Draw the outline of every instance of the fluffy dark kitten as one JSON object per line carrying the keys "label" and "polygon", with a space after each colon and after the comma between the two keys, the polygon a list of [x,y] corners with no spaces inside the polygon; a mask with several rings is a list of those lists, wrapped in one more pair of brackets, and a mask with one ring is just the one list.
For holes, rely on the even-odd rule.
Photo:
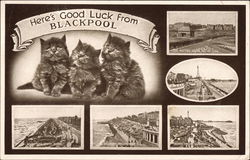
{"label": "fluffy dark kitten", "polygon": [[[61,92],[61,91],[67,82],[68,76],[69,59],[69,55],[68,50],[66,44],[66,39],[65,35],[61,38],[62,39],[53,37],[47,40],[40,39],[41,45],[41,59],[40,63],[37,68],[33,79],[31,83],[32,83],[32,87],[38,90],[43,92],[45,95],[51,95],[56,97],[60,96]],[[17,89],[24,89],[24,86],[22,86]]]}
{"label": "fluffy dark kitten", "polygon": [[70,65],[71,65],[69,73],[69,83],[73,97],[78,98],[84,97],[87,98],[93,98],[95,92],[98,85],[100,85],[101,81],[100,74],[100,69],[99,58],[100,50],[96,50],[90,45],[85,43],[81,43],[80,39],[76,47],[73,51],[70,58]]}
{"label": "fluffy dark kitten", "polygon": [[113,37],[109,34],[108,38],[103,47],[102,52],[103,63],[101,67],[102,75],[106,82],[106,91],[105,96],[109,99],[121,100],[142,98],[145,94],[145,84],[143,75],[139,66],[137,62],[130,58],[130,42],[126,42],[122,39],[118,37],[113,36]]}

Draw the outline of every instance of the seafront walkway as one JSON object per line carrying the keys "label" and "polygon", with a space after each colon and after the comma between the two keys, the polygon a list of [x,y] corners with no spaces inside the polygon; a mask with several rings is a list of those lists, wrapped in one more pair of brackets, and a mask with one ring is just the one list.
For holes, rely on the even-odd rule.
{"label": "seafront walkway", "polygon": [[228,145],[224,143],[211,133],[211,131],[215,128],[208,130],[204,130],[209,136],[214,138],[221,148],[229,148],[229,146]]}

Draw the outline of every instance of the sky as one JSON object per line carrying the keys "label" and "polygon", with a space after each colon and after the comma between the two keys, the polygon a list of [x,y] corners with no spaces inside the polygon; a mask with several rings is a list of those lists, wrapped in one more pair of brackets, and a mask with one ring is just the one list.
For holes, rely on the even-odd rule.
{"label": "sky", "polygon": [[90,109],[92,119],[97,120],[109,120],[118,117],[124,117],[130,115],[136,115],[140,113],[155,111],[160,111],[161,106],[159,105],[138,105],[115,105],[111,106],[107,105],[103,106],[91,106]]}
{"label": "sky", "polygon": [[189,117],[193,119],[194,120],[204,120],[225,121],[229,120],[234,121],[238,121],[238,107],[240,106],[218,106],[214,105],[216,106],[174,106],[168,107],[168,113],[169,117],[172,116],[178,116],[182,115],[182,117],[187,117],[187,111],[189,111]]}
{"label": "sky", "polygon": [[236,18],[237,12],[231,12],[215,11],[217,12],[212,11],[208,12],[209,11],[188,11],[180,12],[182,11],[174,12],[170,11],[172,12],[168,12],[168,20],[169,24],[173,24],[177,22],[189,22],[195,24],[205,24],[203,25],[210,24],[233,24],[235,27],[236,22]]}
{"label": "sky", "polygon": [[14,106],[12,112],[14,118],[55,118],[63,116],[73,116],[77,115],[78,117],[82,117],[81,112],[83,112],[84,109],[83,106],[71,106],[73,105],[67,106],[62,106],[64,105],[56,106],[49,106],[51,107],[40,105],[41,106],[36,106],[30,105],[28,106]]}
{"label": "sky", "polygon": [[201,58],[195,58],[197,59],[193,59],[187,60],[177,64],[169,70],[175,73],[183,73],[191,75],[194,77],[196,77],[197,73],[197,66],[199,66],[199,75],[203,78],[208,79],[212,78],[219,79],[232,79],[237,80],[237,75],[235,71],[232,68],[225,64],[219,61],[211,59]]}

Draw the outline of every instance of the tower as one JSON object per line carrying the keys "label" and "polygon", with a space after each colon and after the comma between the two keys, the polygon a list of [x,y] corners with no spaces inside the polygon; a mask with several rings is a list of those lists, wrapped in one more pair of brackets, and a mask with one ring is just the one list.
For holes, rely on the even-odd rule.
{"label": "tower", "polygon": [[199,71],[199,66],[197,66],[197,73],[196,78],[201,79]]}
{"label": "tower", "polygon": [[197,66],[197,77],[200,77],[199,72],[199,66]]}
{"label": "tower", "polygon": [[189,118],[189,111],[187,111],[187,118]]}

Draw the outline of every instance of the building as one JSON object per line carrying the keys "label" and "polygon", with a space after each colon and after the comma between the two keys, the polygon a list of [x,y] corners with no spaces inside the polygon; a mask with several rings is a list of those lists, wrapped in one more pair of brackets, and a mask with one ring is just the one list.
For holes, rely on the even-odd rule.
{"label": "building", "polygon": [[178,29],[185,26],[190,26],[190,23],[180,22],[178,22],[173,25],[174,27],[172,28],[177,29]]}
{"label": "building", "polygon": [[147,115],[147,125],[150,126],[159,127],[159,111],[154,111],[156,112],[149,112]]}
{"label": "building", "polygon": [[201,37],[206,35],[206,28],[202,28],[200,29],[196,29],[194,33],[194,37]]}
{"label": "building", "polygon": [[215,25],[211,24],[207,24],[207,29],[210,30],[214,30],[215,29]]}
{"label": "building", "polygon": [[194,25],[190,23],[181,22],[177,22],[179,23],[171,24],[169,26],[169,33],[170,37],[177,37],[181,38],[181,37],[185,38],[186,37],[194,37],[194,30],[200,28],[202,28],[202,25],[196,24],[198,25]]}
{"label": "building", "polygon": [[[142,131],[143,139],[147,142],[145,143],[149,143],[149,144],[154,146],[158,146],[159,142],[159,113],[158,111],[156,112],[151,112],[148,117],[148,121],[146,127],[145,125]],[[152,118],[156,123],[154,124],[150,123],[151,120],[152,122]]]}
{"label": "building", "polygon": [[154,146],[158,146],[159,142],[159,111],[155,111],[147,113],[147,124],[143,127],[142,132],[142,134],[143,140],[151,146],[153,145]]}
{"label": "building", "polygon": [[184,83],[188,80],[184,78],[186,77],[184,73],[177,73],[175,82],[178,84],[183,83]]}
{"label": "building", "polygon": [[223,25],[221,24],[216,24],[214,28],[214,30],[224,30],[223,27]]}
{"label": "building", "polygon": [[174,72],[170,71],[167,76],[167,83],[170,84],[174,83],[176,78],[176,74]]}
{"label": "building", "polygon": [[143,132],[143,139],[147,142],[153,145],[158,146],[159,142],[159,130],[157,129],[152,128],[154,127],[145,127],[142,132]]}
{"label": "building", "polygon": [[191,78],[192,78],[192,76],[188,74],[185,74],[185,79],[187,80]]}
{"label": "building", "polygon": [[235,29],[235,26],[232,24],[218,24],[212,25],[214,24],[208,24],[207,27],[208,30],[215,30],[219,31],[220,30],[231,31]]}
{"label": "building", "polygon": [[234,30],[234,26],[231,24],[224,24],[223,27],[224,30]]}
{"label": "building", "polygon": [[58,119],[76,128],[80,130],[81,126],[81,118],[77,116],[73,116],[75,117],[58,117]]}
{"label": "building", "polygon": [[194,37],[194,30],[190,27],[192,26],[182,26],[184,27],[180,27],[178,30],[177,37]]}
{"label": "building", "polygon": [[193,125],[194,124],[193,120],[189,117],[189,110],[187,113],[187,117],[183,118],[182,116],[176,117],[177,116],[172,116],[170,119],[170,127],[173,128],[185,127],[189,127]]}
{"label": "building", "polygon": [[138,118],[143,118],[143,119],[147,117],[147,113],[145,111],[144,113],[140,113],[138,114]]}

